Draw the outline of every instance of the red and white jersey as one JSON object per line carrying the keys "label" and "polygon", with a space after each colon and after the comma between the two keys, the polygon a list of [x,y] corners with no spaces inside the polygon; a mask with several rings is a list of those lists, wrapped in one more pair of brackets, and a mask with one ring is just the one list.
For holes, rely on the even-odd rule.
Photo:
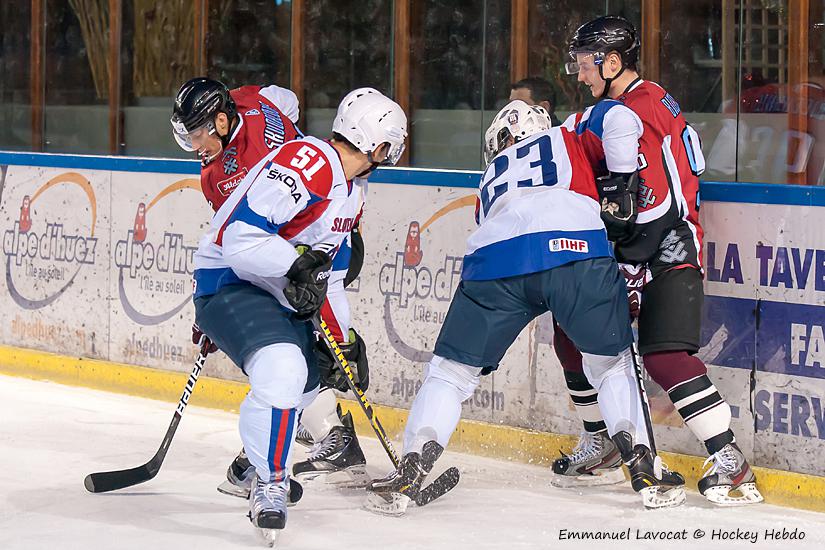
{"label": "red and white jersey", "polygon": [[201,168],[201,185],[203,193],[213,210],[217,211],[243,179],[264,156],[284,143],[302,135],[295,125],[299,117],[298,99],[294,93],[287,89],[273,85],[268,87],[252,86],[245,86],[232,90],[230,94],[236,103],[239,121],[227,145],[219,156]]}
{"label": "red and white jersey", "polygon": [[[638,196],[638,214],[634,237],[616,245],[615,251],[618,261],[637,264],[648,262],[654,276],[669,269],[691,266],[701,269],[701,252],[703,233],[698,217],[699,201],[699,176],[706,168],[698,134],[685,120],[678,104],[665,90],[655,83],[638,79],[617,99],[633,111],[644,126],[638,142],[638,165],[640,181]],[[617,117],[603,116],[597,123],[580,116],[576,132],[585,143],[585,150],[597,176],[606,174],[605,150],[593,136],[617,131],[615,125],[633,125]],[[593,107],[594,112],[609,101],[602,101]]]}
{"label": "red and white jersey", "polygon": [[601,216],[595,180],[590,164],[575,133],[563,127],[556,127],[533,135],[505,149],[494,158],[482,176],[477,201],[476,220],[480,227],[469,237],[461,277],[466,280],[489,280],[544,271],[574,261],[612,255]]}
{"label": "red and white jersey", "polygon": [[294,246],[301,244],[327,251],[335,259],[357,221],[366,195],[366,180],[346,180],[340,158],[331,144],[313,137],[307,137],[289,142],[267,155],[258,163],[213,217],[209,230],[202,238],[195,256],[195,297],[211,295],[228,284],[254,284],[272,293],[284,307],[292,309],[282,293],[288,281],[285,275],[298,256]]}

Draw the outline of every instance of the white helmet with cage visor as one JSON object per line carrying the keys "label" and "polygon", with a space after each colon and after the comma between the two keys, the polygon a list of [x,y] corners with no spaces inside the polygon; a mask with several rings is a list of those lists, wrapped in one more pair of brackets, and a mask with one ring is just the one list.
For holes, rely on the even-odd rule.
{"label": "white helmet with cage visor", "polygon": [[514,100],[509,103],[497,113],[490,126],[485,133],[485,163],[489,164],[499,153],[507,147],[509,138],[515,143],[537,133],[548,130],[552,127],[551,117],[543,107],[536,105],[529,105],[521,100]]}
{"label": "white helmet with cage visor", "polygon": [[371,88],[359,88],[348,93],[340,103],[333,124],[333,132],[342,136],[363,153],[368,155],[371,163],[373,154],[382,144],[386,143],[390,146],[381,165],[395,165],[400,159],[404,151],[407,134],[407,116],[398,104],[375,89]]}

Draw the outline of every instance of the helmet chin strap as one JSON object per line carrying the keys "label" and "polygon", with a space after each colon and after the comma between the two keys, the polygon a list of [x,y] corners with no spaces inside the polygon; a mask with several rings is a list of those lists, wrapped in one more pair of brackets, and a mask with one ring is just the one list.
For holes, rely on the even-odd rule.
{"label": "helmet chin strap", "polygon": [[604,65],[603,63],[598,66],[600,78],[605,82],[605,86],[602,93],[599,98],[601,100],[609,97],[609,92],[613,82],[617,78],[623,73],[625,69],[624,64],[616,75],[610,78],[605,78],[603,72]]}

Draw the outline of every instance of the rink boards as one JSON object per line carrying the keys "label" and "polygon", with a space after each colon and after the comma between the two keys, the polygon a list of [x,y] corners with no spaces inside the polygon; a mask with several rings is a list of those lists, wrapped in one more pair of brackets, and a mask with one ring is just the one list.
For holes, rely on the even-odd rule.
{"label": "rink boards", "polygon": [[[95,367],[101,373],[122,363],[180,372],[189,372],[194,351],[190,343],[192,255],[212,213],[199,193],[198,164],[184,161],[0,153],[0,224],[4,259],[0,290],[0,344],[100,360]],[[825,449],[825,233],[821,223],[824,202],[818,188],[706,183],[702,190],[702,221],[705,228],[706,306],[701,357],[710,365],[712,377],[734,409],[734,430],[741,445],[759,466],[825,476],[825,465],[818,458]],[[363,223],[366,257],[361,275],[349,290],[354,324],[368,344],[371,370],[370,399],[390,407],[408,408],[423,380],[423,369],[459,279],[465,240],[472,230],[477,173],[399,169],[381,171],[372,177]],[[486,378],[465,406],[465,419],[561,434],[575,434],[579,428],[552,348],[550,319],[542,316],[524,330],[496,373]],[[660,387],[648,384],[660,447],[675,452],[702,456],[705,450],[684,427]],[[208,359],[206,375],[242,382],[243,374],[222,355]],[[137,375],[128,381],[137,386],[152,377]],[[492,438],[488,445],[512,446],[513,442]]]}

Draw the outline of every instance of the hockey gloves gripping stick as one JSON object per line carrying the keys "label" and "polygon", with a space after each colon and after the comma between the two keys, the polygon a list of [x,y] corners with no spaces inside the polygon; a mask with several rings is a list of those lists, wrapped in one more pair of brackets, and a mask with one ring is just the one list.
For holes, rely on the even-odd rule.
{"label": "hockey gloves gripping stick", "polygon": [[145,464],[129,469],[88,474],[84,481],[85,488],[91,493],[102,493],[133,486],[150,480],[156,476],[164,460],[179,423],[193,391],[205,362],[206,357],[210,352],[211,341],[205,336],[201,336],[200,350],[193,369],[187,381],[170,424],[159,448],[153,457]]}

